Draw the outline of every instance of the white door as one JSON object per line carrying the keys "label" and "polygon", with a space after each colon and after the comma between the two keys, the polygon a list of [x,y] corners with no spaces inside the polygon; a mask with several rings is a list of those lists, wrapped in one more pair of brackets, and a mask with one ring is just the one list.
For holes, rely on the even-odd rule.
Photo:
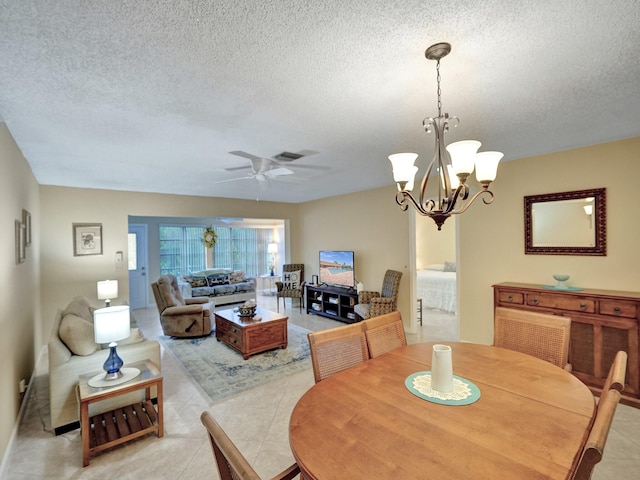
{"label": "white door", "polygon": [[148,298],[148,293],[150,289],[150,285],[147,274],[147,225],[143,224],[129,224],[129,250],[128,254],[129,272],[129,284],[130,306],[132,309],[141,308],[145,308],[149,305]]}

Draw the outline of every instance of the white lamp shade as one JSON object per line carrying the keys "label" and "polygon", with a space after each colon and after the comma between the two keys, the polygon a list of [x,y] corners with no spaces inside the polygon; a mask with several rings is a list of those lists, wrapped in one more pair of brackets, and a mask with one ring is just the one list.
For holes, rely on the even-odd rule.
{"label": "white lamp shade", "polygon": [[582,207],[587,215],[592,215],[593,213],[593,205],[586,205]]}
{"label": "white lamp shade", "polygon": [[117,306],[102,308],[94,311],[94,334],[95,342],[101,344],[106,344],[130,337],[130,315],[129,306]]}
{"label": "white lamp shade", "polygon": [[276,254],[278,251],[277,244],[275,243],[269,243],[268,245],[267,252],[271,254]]}
{"label": "white lamp shade", "polygon": [[414,153],[399,153],[391,155],[388,157],[392,165],[394,180],[396,183],[405,182],[413,188],[413,183],[415,175],[418,169],[414,165],[415,160],[417,159],[418,155]]}
{"label": "white lamp shade", "polygon": [[457,175],[460,174],[467,174],[473,173],[477,151],[481,145],[481,142],[473,140],[465,140],[463,141],[455,142],[448,145],[446,149],[450,155],[454,173]]}
{"label": "white lamp shade", "polygon": [[101,300],[110,299],[114,299],[118,297],[118,280],[107,280],[103,281],[97,281],[97,298]]}
{"label": "white lamp shade", "polygon": [[492,151],[478,153],[476,156],[476,177],[479,182],[490,182],[496,179],[498,165],[503,156],[504,153]]}

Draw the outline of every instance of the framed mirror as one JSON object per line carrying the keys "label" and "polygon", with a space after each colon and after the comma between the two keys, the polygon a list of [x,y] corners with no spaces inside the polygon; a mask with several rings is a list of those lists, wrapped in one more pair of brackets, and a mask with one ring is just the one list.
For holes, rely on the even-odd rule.
{"label": "framed mirror", "polygon": [[524,196],[525,226],[525,254],[606,256],[606,195],[605,188],[595,189],[528,196]]}

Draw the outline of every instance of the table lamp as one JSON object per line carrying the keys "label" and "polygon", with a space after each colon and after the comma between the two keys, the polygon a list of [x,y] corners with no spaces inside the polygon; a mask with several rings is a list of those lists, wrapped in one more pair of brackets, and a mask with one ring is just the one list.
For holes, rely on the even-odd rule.
{"label": "table lamp", "polygon": [[94,311],[94,332],[95,342],[99,344],[109,344],[110,352],[108,357],[103,366],[106,373],[103,380],[114,380],[122,377],[123,375],[120,369],[123,365],[123,361],[118,355],[116,351],[117,341],[130,337],[130,317],[129,306],[123,306],[105,307]]}
{"label": "table lamp", "polygon": [[110,307],[111,299],[114,299],[118,297],[118,280],[106,280],[104,281],[97,281],[97,298],[100,300],[105,300],[105,307]]}

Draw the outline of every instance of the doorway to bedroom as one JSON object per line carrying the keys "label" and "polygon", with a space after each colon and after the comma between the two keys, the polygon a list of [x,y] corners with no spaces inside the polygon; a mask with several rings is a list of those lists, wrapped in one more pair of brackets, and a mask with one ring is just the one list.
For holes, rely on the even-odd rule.
{"label": "doorway to bedroom", "polygon": [[448,219],[439,231],[432,220],[421,216],[414,212],[415,232],[415,262],[414,295],[417,306],[417,329],[423,341],[458,341],[460,337],[459,322],[457,312],[457,220],[455,216]]}

